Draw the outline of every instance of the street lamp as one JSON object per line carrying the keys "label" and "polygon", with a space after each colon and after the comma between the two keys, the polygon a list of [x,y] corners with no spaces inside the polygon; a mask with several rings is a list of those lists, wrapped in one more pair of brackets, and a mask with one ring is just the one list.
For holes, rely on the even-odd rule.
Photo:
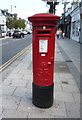
{"label": "street lamp", "polygon": [[[11,15],[12,13],[12,8],[13,6],[11,4]],[[16,6],[13,7],[16,8]]]}
{"label": "street lamp", "polygon": [[55,14],[56,8],[55,10],[56,5],[60,2],[57,2],[57,0],[41,0],[45,2],[46,1],[48,5],[50,5],[49,13]]}
{"label": "street lamp", "polygon": [[50,5],[49,13],[55,14],[56,8],[55,10],[56,5],[60,2],[56,2],[52,1],[54,2],[47,2],[48,5]]}
{"label": "street lamp", "polygon": [[64,13],[62,14],[63,20],[63,32],[67,31],[66,30],[66,23],[67,21],[65,17],[66,17],[65,13],[66,15],[66,7],[68,3],[71,3],[66,1],[68,0],[62,0],[62,4],[64,4]]}

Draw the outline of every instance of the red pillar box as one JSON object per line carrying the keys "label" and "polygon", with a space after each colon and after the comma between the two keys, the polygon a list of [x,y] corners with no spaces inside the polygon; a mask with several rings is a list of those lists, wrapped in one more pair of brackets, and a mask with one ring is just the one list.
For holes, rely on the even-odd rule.
{"label": "red pillar box", "polygon": [[33,47],[32,54],[33,52],[33,79],[32,98],[33,104],[38,107],[43,108],[47,108],[53,105],[53,99],[54,83],[53,79],[54,67],[54,56],[55,40],[56,23],[56,22],[60,20],[60,17],[52,14],[44,13],[40,13],[42,14],[36,14],[28,18],[29,21],[32,22],[33,30],[33,39],[32,43]]}

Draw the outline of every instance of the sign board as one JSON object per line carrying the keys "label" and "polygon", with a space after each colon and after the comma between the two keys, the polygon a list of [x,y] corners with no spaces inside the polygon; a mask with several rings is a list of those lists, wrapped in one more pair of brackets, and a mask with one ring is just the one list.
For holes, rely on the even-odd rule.
{"label": "sign board", "polygon": [[44,52],[45,53],[49,52],[48,51],[48,39],[40,39],[39,42],[39,52],[42,53]]}

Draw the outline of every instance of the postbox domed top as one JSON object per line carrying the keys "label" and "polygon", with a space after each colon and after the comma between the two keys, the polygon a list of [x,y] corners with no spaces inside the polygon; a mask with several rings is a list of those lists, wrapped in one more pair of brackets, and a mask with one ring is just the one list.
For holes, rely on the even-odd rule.
{"label": "postbox domed top", "polygon": [[60,20],[60,17],[53,14],[47,13],[38,13],[40,14],[36,14],[30,17],[28,17],[28,19],[30,22],[39,21],[54,21],[55,22]]}

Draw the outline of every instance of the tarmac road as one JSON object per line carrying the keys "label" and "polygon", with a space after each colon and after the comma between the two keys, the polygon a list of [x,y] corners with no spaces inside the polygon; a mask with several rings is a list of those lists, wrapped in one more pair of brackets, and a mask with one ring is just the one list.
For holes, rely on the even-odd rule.
{"label": "tarmac road", "polygon": [[5,63],[18,53],[26,47],[31,44],[31,34],[30,34],[28,35],[27,35],[23,38],[17,38],[13,39],[11,36],[11,38],[3,39],[5,40],[0,40],[0,58],[1,56],[0,62],[0,66]]}

